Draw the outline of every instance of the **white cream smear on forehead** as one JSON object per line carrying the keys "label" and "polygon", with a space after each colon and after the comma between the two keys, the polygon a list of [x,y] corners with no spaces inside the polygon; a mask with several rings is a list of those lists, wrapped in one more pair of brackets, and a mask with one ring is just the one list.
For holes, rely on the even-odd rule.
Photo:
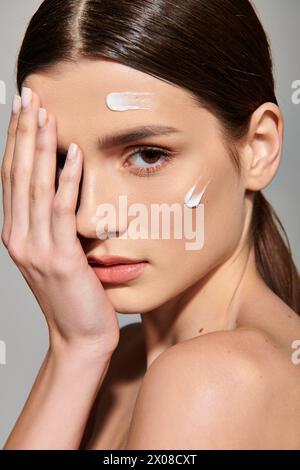
{"label": "white cream smear on forehead", "polygon": [[195,184],[188,190],[185,196],[184,201],[185,205],[189,208],[193,208],[197,207],[200,203],[203,196],[207,188],[211,181],[211,178],[202,190],[203,191],[197,192],[199,193],[194,194],[197,184],[201,177],[199,177]]}
{"label": "white cream smear on forehead", "polygon": [[108,108],[114,111],[122,111],[142,109],[151,109],[155,104],[155,98],[153,93],[149,92],[111,92],[106,97],[106,104]]}

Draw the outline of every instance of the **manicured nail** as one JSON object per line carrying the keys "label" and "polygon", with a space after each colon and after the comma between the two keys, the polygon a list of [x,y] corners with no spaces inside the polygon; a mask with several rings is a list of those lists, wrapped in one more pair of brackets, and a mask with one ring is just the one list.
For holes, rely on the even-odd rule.
{"label": "manicured nail", "polygon": [[29,105],[31,101],[32,97],[32,91],[30,88],[22,87],[21,97],[22,99],[22,105],[23,109],[26,109]]}
{"label": "manicured nail", "polygon": [[78,146],[76,144],[72,143],[73,144],[70,144],[67,155],[67,160],[75,160],[78,154]]}
{"label": "manicured nail", "polygon": [[19,95],[15,95],[13,99],[13,103],[12,108],[13,113],[16,114],[20,111],[21,107],[21,97]]}
{"label": "manicured nail", "polygon": [[41,129],[46,124],[47,120],[47,113],[46,109],[42,108],[39,108],[38,115],[38,124]]}

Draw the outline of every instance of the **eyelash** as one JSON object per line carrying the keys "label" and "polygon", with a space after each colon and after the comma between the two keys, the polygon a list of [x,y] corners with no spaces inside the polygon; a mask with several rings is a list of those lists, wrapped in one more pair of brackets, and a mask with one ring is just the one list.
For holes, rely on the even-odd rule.
{"label": "eyelash", "polygon": [[[147,153],[147,152],[151,153],[153,158],[153,152],[155,158],[160,156],[164,157],[164,161],[162,164],[158,164],[154,166],[148,167],[141,167],[134,170],[130,170],[130,172],[140,177],[149,177],[161,171],[161,168],[173,162],[174,156],[174,152],[172,152],[155,147],[147,146],[140,146],[133,149],[135,151],[127,157],[125,163],[134,156],[139,153]],[[62,171],[66,158],[66,154],[61,152],[57,152],[57,168]],[[126,167],[131,165],[126,164]]]}
{"label": "eyelash", "polygon": [[[147,167],[142,167],[129,171],[137,176],[144,177],[148,177],[153,175],[162,170],[161,168],[173,162],[174,155],[172,152],[164,150],[160,148],[148,146],[135,147],[134,152],[125,160],[127,161],[134,156],[139,153],[145,153],[149,152],[156,158],[160,156],[164,157],[164,162],[161,164],[156,164],[155,166]],[[128,164],[124,166],[129,166]]]}

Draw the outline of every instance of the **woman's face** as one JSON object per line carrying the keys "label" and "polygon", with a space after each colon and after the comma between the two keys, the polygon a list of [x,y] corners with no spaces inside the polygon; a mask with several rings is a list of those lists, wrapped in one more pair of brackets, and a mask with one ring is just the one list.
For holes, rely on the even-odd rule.
{"label": "woman's face", "polygon": [[[211,113],[197,105],[188,91],[116,62],[108,60],[84,60],[75,65],[62,65],[48,74],[31,74],[23,84],[30,87],[40,96],[41,105],[56,116],[58,147],[66,152],[71,141],[77,143],[83,152],[83,169],[81,191],[79,195],[77,218],[77,228],[83,248],[87,256],[117,255],[135,259],[148,260],[149,264],[142,275],[133,280],[118,285],[102,284],[118,313],[145,313],[184,293],[186,289],[199,281],[213,269],[232,255],[240,240],[245,220],[245,205],[243,181],[238,176],[223,142],[218,121]],[[104,203],[112,204],[119,218],[119,199],[120,195],[127,196],[127,211],[133,203],[142,204],[148,216],[148,237],[107,238],[103,240],[97,235],[95,220],[97,207]],[[169,208],[174,204],[182,211],[180,217],[183,235],[175,238],[172,211],[169,235],[155,239],[151,234],[151,212],[154,203]],[[110,92],[152,92],[157,104],[150,109],[139,109],[123,111],[113,111],[106,104],[106,97]],[[100,147],[99,143],[105,136],[122,132],[141,126],[166,126],[176,128],[177,132],[154,136],[108,148]],[[197,189],[201,190],[209,182],[201,201],[204,206],[204,219],[199,227],[195,209],[184,209],[184,196],[200,177]],[[187,244],[196,242],[196,236],[191,240],[184,237],[184,224],[188,233],[203,231],[204,245],[197,249],[187,249]],[[123,233],[140,213],[133,216],[127,212],[127,223],[120,226],[117,218],[114,229]],[[158,150],[154,155],[139,148],[151,146]],[[189,227],[184,211],[192,213]]]}

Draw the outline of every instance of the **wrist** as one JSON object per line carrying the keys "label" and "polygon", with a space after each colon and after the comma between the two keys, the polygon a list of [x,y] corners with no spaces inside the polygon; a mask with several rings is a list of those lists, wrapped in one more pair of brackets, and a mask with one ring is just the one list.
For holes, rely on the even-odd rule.
{"label": "wrist", "polygon": [[109,363],[112,355],[116,347],[109,347],[103,344],[101,338],[88,339],[84,338],[78,338],[66,339],[59,335],[55,334],[50,334],[49,339],[49,345],[48,354],[52,357],[59,361],[75,362],[79,364],[86,364],[86,363],[100,367]]}

